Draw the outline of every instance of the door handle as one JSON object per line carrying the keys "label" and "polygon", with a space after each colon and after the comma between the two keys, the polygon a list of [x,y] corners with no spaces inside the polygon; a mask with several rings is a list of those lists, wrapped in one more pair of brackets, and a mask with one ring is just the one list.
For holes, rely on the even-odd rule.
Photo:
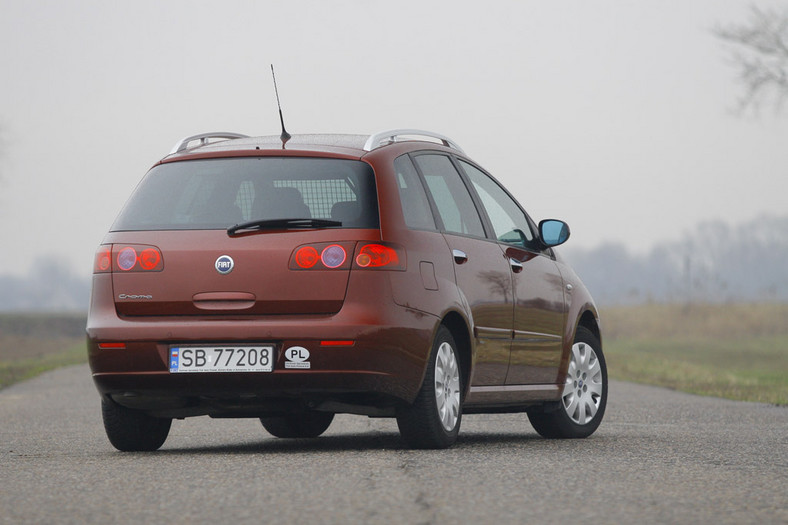
{"label": "door handle", "polygon": [[513,258],[509,258],[509,262],[512,270],[514,273],[518,273],[522,271],[524,267],[522,263]]}
{"label": "door handle", "polygon": [[455,249],[453,249],[452,252],[453,257],[455,261],[455,263],[460,265],[463,264],[467,262],[468,258],[467,254],[461,250]]}

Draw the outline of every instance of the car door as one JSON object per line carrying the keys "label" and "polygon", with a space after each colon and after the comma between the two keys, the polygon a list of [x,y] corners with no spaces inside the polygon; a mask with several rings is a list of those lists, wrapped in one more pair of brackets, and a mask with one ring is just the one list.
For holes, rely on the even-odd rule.
{"label": "car door", "polygon": [[469,190],[449,156],[436,153],[414,155],[413,159],[427,186],[440,228],[453,256],[456,281],[459,289],[471,312],[476,349],[476,361],[471,384],[475,386],[504,384],[509,365],[509,360],[512,338],[513,304],[512,280],[508,262],[497,243],[487,238],[482,220]]}
{"label": "car door", "polygon": [[459,161],[481,203],[501,249],[509,263],[514,293],[513,336],[507,377],[505,381],[506,385],[551,384],[557,380],[562,351],[562,341],[566,312],[563,280],[549,249],[543,249],[525,213],[511,196],[492,178],[475,166],[465,161]]}

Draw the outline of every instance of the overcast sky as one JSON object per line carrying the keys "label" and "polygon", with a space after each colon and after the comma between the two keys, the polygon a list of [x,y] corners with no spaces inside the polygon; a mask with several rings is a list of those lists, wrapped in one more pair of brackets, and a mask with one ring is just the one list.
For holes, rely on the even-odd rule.
{"label": "overcast sky", "polygon": [[[551,217],[567,219],[572,229],[571,245],[588,248],[606,241],[624,242],[635,251],[646,252],[655,242],[678,239],[701,221],[746,222],[763,213],[787,214],[788,114],[733,115],[739,90],[726,48],[709,32],[715,25],[744,21],[749,2],[711,0],[545,1],[243,1],[0,1],[0,274],[25,275],[34,259],[50,253],[79,274],[89,275],[95,250],[139,178],[183,136],[206,131],[234,131],[255,136],[280,133],[269,64],[274,63],[287,127],[291,133],[367,133],[398,127],[426,128],[449,136],[509,188],[536,220]],[[785,6],[785,2],[760,2],[761,6]]]}

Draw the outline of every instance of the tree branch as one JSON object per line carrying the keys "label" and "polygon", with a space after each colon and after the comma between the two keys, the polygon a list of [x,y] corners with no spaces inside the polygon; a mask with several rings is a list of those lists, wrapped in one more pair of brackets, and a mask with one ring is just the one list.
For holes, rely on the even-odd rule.
{"label": "tree branch", "polygon": [[732,61],[739,71],[738,78],[744,89],[744,96],[740,98],[739,112],[745,112],[749,107],[757,111],[762,103],[773,99],[775,112],[779,112],[788,94],[788,7],[781,12],[771,9],[762,10],[755,6],[751,6],[749,19],[745,24],[714,28],[713,34],[731,47]]}

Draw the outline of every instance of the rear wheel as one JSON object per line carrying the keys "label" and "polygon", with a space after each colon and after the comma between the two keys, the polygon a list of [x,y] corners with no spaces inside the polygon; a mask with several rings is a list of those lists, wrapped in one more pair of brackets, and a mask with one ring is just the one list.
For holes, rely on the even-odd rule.
{"label": "rear wheel", "polygon": [[536,431],[545,438],[584,438],[589,436],[599,427],[605,411],[608,387],[606,364],[599,340],[591,331],[582,326],[577,329],[575,341],[572,347],[568,372],[558,410],[546,413],[528,413],[529,419]]}
{"label": "rear wheel", "polygon": [[266,430],[275,437],[284,438],[315,438],[321,435],[328,429],[334,418],[334,413],[328,412],[308,411],[302,414],[260,418],[261,423]]}
{"label": "rear wheel", "polygon": [[111,444],[118,450],[127,452],[134,451],[153,451],[161,447],[166,440],[173,420],[165,418],[155,418],[137,410],[132,410],[121,406],[106,398],[102,402],[102,413],[105,430]]}
{"label": "rear wheel", "polygon": [[403,440],[412,448],[447,448],[456,441],[461,421],[461,368],[456,344],[451,333],[445,326],[440,326],[434,342],[423,384],[413,405],[401,409],[397,416],[397,423]]}

